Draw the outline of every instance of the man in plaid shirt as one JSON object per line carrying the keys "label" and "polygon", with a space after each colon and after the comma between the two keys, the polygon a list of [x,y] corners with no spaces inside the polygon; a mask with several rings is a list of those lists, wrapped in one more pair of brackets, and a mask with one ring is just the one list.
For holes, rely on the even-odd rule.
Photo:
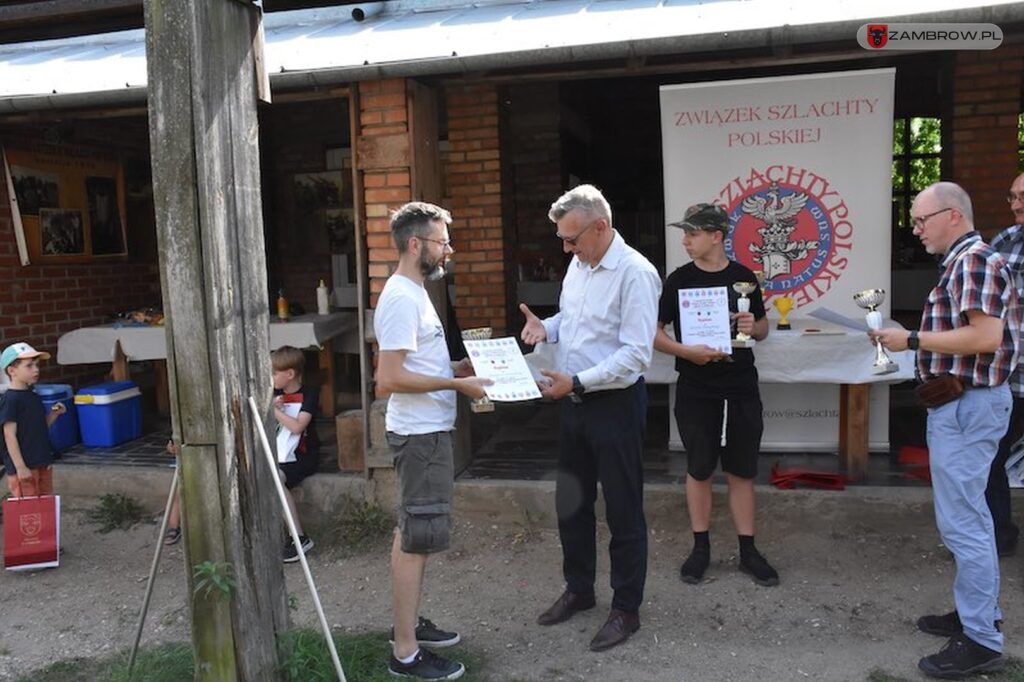
{"label": "man in plaid shirt", "polygon": [[1011,412],[1011,395],[1007,380],[1015,368],[1021,319],[1017,291],[1005,260],[974,231],[971,201],[965,191],[955,183],[941,182],[929,186],[915,198],[911,213],[915,233],[930,254],[944,254],[940,282],[931,292],[924,307],[920,331],[889,328],[870,333],[892,351],[916,350],[918,378],[926,382],[949,374],[958,377],[967,389],[958,397],[928,409],[927,428],[936,521],[942,540],[956,558],[957,570],[953,588],[956,610],[948,614],[924,616],[917,621],[921,631],[950,638],[940,652],[920,659],[919,668],[932,677],[956,678],[1002,668],[1003,637],[999,627],[999,570],[992,518],[984,494],[990,470]]}
{"label": "man in plaid shirt", "polygon": [[[1011,415],[1006,433],[1000,442],[998,451],[990,472],[986,493],[986,499],[993,519],[998,556],[1008,556],[1014,553],[1018,544],[1019,528],[1012,520],[1010,491],[1005,467],[1011,448],[1024,434],[1024,372],[1019,364],[1009,381],[1013,398]],[[996,236],[991,245],[1006,259],[1014,277],[1020,300],[1024,302],[1024,174],[1020,174],[1013,182],[1007,195],[1007,199],[1016,222]]]}

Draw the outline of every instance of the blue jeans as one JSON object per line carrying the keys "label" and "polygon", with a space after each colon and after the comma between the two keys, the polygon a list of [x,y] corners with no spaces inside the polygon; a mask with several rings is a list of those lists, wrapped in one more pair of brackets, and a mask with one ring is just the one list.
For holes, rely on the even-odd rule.
{"label": "blue jeans", "polygon": [[1002,619],[998,604],[999,586],[999,569],[992,518],[984,496],[990,469],[1000,440],[1006,431],[1011,407],[1011,394],[1006,384],[997,387],[968,389],[959,399],[928,411],[927,428],[936,521],[943,542],[955,556],[957,569],[954,585],[954,600],[966,635],[975,642],[996,651],[1003,650],[1003,635],[994,628],[994,621]]}

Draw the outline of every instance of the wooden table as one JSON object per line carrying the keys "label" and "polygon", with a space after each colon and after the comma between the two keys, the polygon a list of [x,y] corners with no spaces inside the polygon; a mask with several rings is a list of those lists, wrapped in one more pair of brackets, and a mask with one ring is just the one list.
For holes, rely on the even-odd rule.
{"label": "wooden table", "polygon": [[[57,363],[63,365],[112,362],[111,376],[116,382],[130,378],[130,362],[150,360],[156,362],[157,402],[160,413],[168,413],[168,399],[166,361],[166,332],[163,326],[126,326],[103,325],[81,328],[63,335],[58,340]],[[306,314],[284,322],[273,319],[269,326],[270,349],[274,350],[283,346],[319,350],[319,365],[326,375],[320,391],[320,404],[322,416],[333,417],[335,412],[334,348],[358,352],[358,328],[356,312],[337,312],[326,315]]]}

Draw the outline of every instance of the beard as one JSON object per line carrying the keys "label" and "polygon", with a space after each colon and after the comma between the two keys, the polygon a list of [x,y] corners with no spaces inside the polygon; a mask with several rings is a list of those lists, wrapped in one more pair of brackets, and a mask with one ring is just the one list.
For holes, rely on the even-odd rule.
{"label": "beard", "polygon": [[419,266],[422,276],[428,281],[436,281],[444,278],[446,273],[445,266],[445,258],[443,255],[435,259],[431,259],[428,254],[422,253],[420,257]]}

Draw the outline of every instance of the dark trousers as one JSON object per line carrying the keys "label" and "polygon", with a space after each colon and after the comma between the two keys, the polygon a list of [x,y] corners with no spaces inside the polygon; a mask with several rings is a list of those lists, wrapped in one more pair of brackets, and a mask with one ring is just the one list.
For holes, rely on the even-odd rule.
{"label": "dark trousers", "polygon": [[1000,441],[998,451],[991,467],[985,495],[993,520],[997,545],[1002,546],[1008,543],[1013,543],[1019,533],[1019,529],[1012,521],[1010,492],[1005,467],[1011,448],[1024,434],[1024,398],[1014,396],[1007,432]]}
{"label": "dark trousers", "polygon": [[607,522],[612,536],[609,548],[611,570],[612,608],[636,613],[642,603],[647,566],[647,528],[643,510],[643,469],[642,460],[647,398],[643,378],[627,389],[586,394],[580,404],[564,399],[561,412],[560,446],[556,494],[556,504],[563,555],[563,573],[569,592],[590,593],[594,589],[596,566],[596,522],[594,508],[599,480],[604,494]]}

